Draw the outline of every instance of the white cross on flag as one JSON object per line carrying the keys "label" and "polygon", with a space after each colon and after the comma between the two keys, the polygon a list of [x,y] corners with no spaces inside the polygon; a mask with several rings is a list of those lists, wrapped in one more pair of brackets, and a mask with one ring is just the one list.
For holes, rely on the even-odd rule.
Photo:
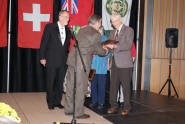
{"label": "white cross on flag", "polygon": [[40,47],[41,38],[43,31],[44,28],[46,24],[52,22],[53,16],[53,0],[18,0],[18,47],[26,48],[30,48],[39,49]]}

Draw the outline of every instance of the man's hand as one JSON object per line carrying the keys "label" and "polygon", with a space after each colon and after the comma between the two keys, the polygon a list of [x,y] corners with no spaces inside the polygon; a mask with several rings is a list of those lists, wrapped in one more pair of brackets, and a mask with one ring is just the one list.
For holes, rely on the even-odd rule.
{"label": "man's hand", "polygon": [[107,47],[111,49],[117,48],[117,45],[115,44],[108,44],[104,46]]}
{"label": "man's hand", "polygon": [[46,65],[46,60],[45,59],[41,59],[40,62],[45,68]]}
{"label": "man's hand", "polygon": [[132,57],[133,61],[134,64],[135,61],[135,57]]}
{"label": "man's hand", "polygon": [[106,51],[106,56],[108,53],[108,48],[104,45],[103,44],[103,49],[107,50]]}

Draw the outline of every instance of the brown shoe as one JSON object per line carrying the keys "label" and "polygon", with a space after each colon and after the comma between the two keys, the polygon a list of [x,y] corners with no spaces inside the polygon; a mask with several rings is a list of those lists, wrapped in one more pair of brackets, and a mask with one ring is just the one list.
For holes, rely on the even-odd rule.
{"label": "brown shoe", "polygon": [[117,110],[113,108],[109,108],[111,109],[108,109],[107,113],[110,114],[116,113],[117,111]]}
{"label": "brown shoe", "polygon": [[86,119],[90,117],[90,115],[86,114],[84,114],[80,116],[75,117],[78,119]]}
{"label": "brown shoe", "polygon": [[120,113],[123,115],[128,115],[128,110],[124,110]]}

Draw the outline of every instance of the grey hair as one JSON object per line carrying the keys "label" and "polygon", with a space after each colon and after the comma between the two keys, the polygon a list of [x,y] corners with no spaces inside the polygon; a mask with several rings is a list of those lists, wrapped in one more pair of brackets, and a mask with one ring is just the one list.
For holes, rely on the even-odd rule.
{"label": "grey hair", "polygon": [[100,34],[104,34],[104,29],[102,25],[99,29]]}
{"label": "grey hair", "polygon": [[93,25],[97,22],[101,21],[101,17],[97,15],[91,15],[88,20],[88,24],[91,25]]}

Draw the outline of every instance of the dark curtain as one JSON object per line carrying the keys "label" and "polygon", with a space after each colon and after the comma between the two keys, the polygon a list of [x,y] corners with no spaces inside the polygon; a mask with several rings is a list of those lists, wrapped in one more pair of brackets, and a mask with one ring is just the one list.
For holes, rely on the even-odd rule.
{"label": "dark curtain", "polygon": [[[7,47],[0,47],[0,93],[2,92],[6,92],[7,88],[7,69],[8,55],[8,51]],[[8,0],[7,9],[7,24],[8,24],[8,20],[9,16],[8,18],[9,8],[9,2]],[[7,26],[7,32],[8,30],[8,25]],[[7,38],[8,40],[8,37]]]}
{"label": "dark curtain", "polygon": [[94,0],[94,14],[96,14],[102,17],[102,0]]}
{"label": "dark curtain", "polygon": [[22,48],[17,47],[18,21],[18,0],[14,0],[13,2],[12,0],[12,28],[11,47],[11,51],[10,70],[10,92],[31,92],[31,91],[35,92],[40,91],[45,91],[44,70],[41,66],[39,62],[39,51],[38,49]]}
{"label": "dark curtain", "polygon": [[1,47],[0,50],[0,92],[6,92],[7,83],[5,82],[7,82],[6,78],[7,80],[7,47]]}
{"label": "dark curtain", "polygon": [[136,32],[137,34],[137,24],[138,14],[137,16],[138,12],[138,0],[133,0],[132,3],[130,17],[130,21],[129,26],[133,28],[134,30],[134,42],[137,46],[136,42],[136,38],[137,36]]}

